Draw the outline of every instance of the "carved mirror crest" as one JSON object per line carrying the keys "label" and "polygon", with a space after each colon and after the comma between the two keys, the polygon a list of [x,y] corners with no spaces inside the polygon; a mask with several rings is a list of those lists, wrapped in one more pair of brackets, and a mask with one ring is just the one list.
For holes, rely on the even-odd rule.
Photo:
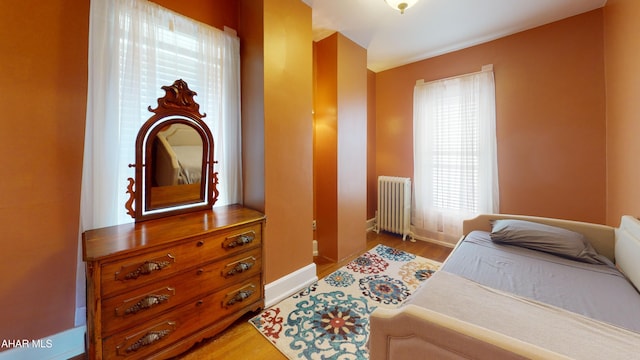
{"label": "carved mirror crest", "polygon": [[161,87],[165,92],[165,96],[158,99],[158,106],[154,110],[149,105],[148,110],[154,113],[142,126],[136,138],[136,163],[129,166],[135,168],[135,180],[130,177],[127,192],[131,196],[125,205],[128,214],[135,218],[136,222],[183,213],[211,208],[218,198],[218,174],[214,170],[214,142],[211,132],[202,119],[207,115],[199,113],[199,106],[194,99],[196,92],[189,89],[187,83],[180,79],[175,81],[173,85]]}

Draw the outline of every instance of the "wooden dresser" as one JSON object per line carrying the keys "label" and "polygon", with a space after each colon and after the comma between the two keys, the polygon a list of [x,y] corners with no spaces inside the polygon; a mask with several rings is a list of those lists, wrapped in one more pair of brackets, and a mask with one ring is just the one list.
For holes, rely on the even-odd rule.
{"label": "wooden dresser", "polygon": [[202,339],[216,335],[244,314],[262,308],[264,303],[262,267],[262,236],[265,219],[264,214],[236,205],[141,222],[92,230],[83,233],[83,256],[86,263],[87,289],[87,323],[88,353],[90,359],[131,359],[168,358],[184,352]]}

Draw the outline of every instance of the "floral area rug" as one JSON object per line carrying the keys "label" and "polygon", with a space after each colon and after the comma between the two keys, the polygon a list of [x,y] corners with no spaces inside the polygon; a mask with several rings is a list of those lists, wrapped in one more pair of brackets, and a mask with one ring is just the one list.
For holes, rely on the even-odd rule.
{"label": "floral area rug", "polygon": [[400,306],[420,284],[432,275],[442,265],[435,261],[417,256],[413,254],[383,245],[378,245],[338,270],[249,320],[256,328],[285,355],[290,359],[368,359],[369,314],[378,307],[393,308]]}

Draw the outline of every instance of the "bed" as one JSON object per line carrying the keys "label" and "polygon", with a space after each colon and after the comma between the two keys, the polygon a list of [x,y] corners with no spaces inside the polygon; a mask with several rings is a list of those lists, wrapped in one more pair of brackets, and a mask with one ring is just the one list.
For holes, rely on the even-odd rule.
{"label": "bed", "polygon": [[[555,219],[521,216],[488,214],[464,222],[464,236],[438,272],[423,284],[400,309],[376,309],[371,316],[370,359],[436,358],[441,359],[515,359],[528,358],[551,359],[627,359],[637,357],[640,346],[640,295],[637,290],[640,279],[640,220],[624,215],[618,228],[601,225]],[[575,236],[569,246],[564,246],[565,236]],[[538,238],[540,227],[553,230]],[[574,240],[583,243],[583,248],[576,250]]]}

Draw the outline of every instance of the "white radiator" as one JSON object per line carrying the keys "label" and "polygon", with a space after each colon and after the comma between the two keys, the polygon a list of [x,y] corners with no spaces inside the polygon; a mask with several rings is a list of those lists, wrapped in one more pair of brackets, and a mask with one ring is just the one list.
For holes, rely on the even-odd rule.
{"label": "white radiator", "polygon": [[410,232],[410,217],[411,195],[411,178],[384,176],[378,176],[378,207],[376,223],[376,232],[381,230],[402,235],[404,241]]}

